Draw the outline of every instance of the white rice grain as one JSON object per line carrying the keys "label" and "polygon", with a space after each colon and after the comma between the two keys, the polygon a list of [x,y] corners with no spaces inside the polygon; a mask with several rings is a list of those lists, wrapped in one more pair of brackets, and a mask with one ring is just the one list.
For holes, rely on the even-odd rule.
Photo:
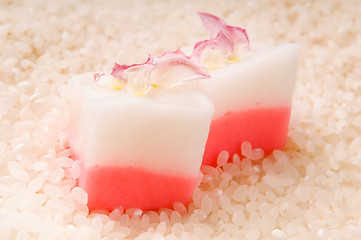
{"label": "white rice grain", "polygon": [[173,205],[174,210],[178,212],[181,216],[185,215],[187,212],[187,210],[183,203],[179,202],[175,202]]}
{"label": "white rice grain", "polygon": [[25,170],[18,162],[14,161],[10,161],[8,164],[8,169],[12,177],[13,177],[18,180],[26,182],[29,181],[29,175]]}
{"label": "white rice grain", "polygon": [[280,230],[278,229],[274,229],[272,232],[272,237],[276,240],[285,240],[287,239],[285,234]]}
{"label": "white rice grain", "polygon": [[228,162],[229,157],[229,153],[226,151],[221,151],[218,156],[217,161],[217,165],[222,167],[223,166]]}
{"label": "white rice grain", "polygon": [[242,155],[246,157],[247,158],[251,158],[252,156],[252,147],[250,143],[246,141],[247,142],[243,142],[241,146],[241,149]]}
{"label": "white rice grain", "polygon": [[208,215],[212,210],[213,205],[213,201],[212,200],[208,195],[204,195],[201,202],[201,208],[204,214]]}
{"label": "white rice grain", "polygon": [[33,169],[38,172],[42,171],[46,169],[47,169],[48,165],[48,162],[44,161],[39,161],[33,164]]}
{"label": "white rice grain", "polygon": [[88,200],[87,198],[88,198],[87,194],[83,189],[79,187],[76,187],[72,189],[71,192],[72,197],[77,201],[82,204],[86,204]]}
{"label": "white rice grain", "polygon": [[55,186],[50,184],[46,184],[43,188],[43,190],[45,194],[46,195],[50,198],[58,198],[63,196],[63,192],[59,188]]}

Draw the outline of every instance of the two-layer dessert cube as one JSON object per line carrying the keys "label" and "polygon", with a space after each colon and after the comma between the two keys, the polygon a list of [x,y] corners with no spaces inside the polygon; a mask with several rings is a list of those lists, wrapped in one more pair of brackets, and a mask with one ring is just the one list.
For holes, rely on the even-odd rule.
{"label": "two-layer dessert cube", "polygon": [[197,59],[210,70],[211,79],[201,79],[200,82],[203,90],[215,106],[215,112],[213,116],[203,161],[207,165],[216,165],[217,156],[221,151],[226,150],[231,154],[240,152],[242,142],[247,141],[251,143],[254,148],[260,148],[269,153],[276,149],[281,149],[285,146],[291,110],[292,96],[295,84],[298,55],[298,44],[284,44],[277,47],[262,43],[254,44],[250,47],[247,35],[244,29],[227,25],[224,21],[215,16],[205,13],[198,13],[212,38],[198,43],[194,46],[193,57]]}
{"label": "two-layer dessert cube", "polygon": [[158,58],[150,60],[143,64],[129,66],[123,65],[115,65],[112,74],[98,74],[90,73],[74,76],[63,92],[70,104],[71,112],[71,120],[68,131],[68,136],[71,149],[80,160],[82,171],[78,184],[88,193],[88,203],[89,209],[106,209],[111,210],[119,206],[126,208],[139,208],[145,210],[171,207],[174,202],[181,202],[186,205],[191,199],[198,180],[198,176],[213,111],[213,104],[199,91],[194,83],[188,82],[189,79],[207,77],[202,68],[197,68],[180,52],[167,53]]}

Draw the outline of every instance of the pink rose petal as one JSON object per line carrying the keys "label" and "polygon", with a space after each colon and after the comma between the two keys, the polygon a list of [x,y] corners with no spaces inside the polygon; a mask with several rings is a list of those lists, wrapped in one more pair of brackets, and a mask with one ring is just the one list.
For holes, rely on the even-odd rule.
{"label": "pink rose petal", "polygon": [[112,70],[111,75],[120,80],[127,82],[127,72],[138,71],[146,71],[150,73],[151,71],[154,67],[155,66],[153,58],[150,56],[149,56],[146,62],[140,64],[122,65],[115,63]]}
{"label": "pink rose petal", "polygon": [[100,78],[104,75],[106,74],[102,73],[95,73],[94,76],[94,81],[99,81]]}
{"label": "pink rose petal", "polygon": [[209,78],[207,70],[196,62],[190,57],[186,56],[182,51],[178,50],[172,52],[165,52],[156,58],[155,57],[155,62],[156,66],[153,71],[151,75],[151,82],[154,87],[164,87],[168,88],[176,86],[186,81],[195,80],[193,79]]}
{"label": "pink rose petal", "polygon": [[[154,58],[150,56],[147,61],[141,64],[121,65],[115,63],[111,74],[110,75],[123,83],[131,93],[137,96],[144,96],[150,91],[151,87],[167,88],[171,88],[184,83],[186,81],[203,78],[209,78],[208,71],[196,61],[192,58],[187,56],[179,50],[174,51],[176,52],[166,52],[157,57]],[[108,74],[95,73],[93,78],[100,83],[100,78],[103,76]]]}
{"label": "pink rose petal", "polygon": [[116,78],[120,80],[127,85],[128,90],[132,93],[137,96],[143,96],[147,94],[150,90],[149,81],[151,72],[155,68],[155,64],[153,59],[150,55],[145,63],[140,64],[124,65],[120,65],[115,62],[111,75]]}
{"label": "pink rose petal", "polygon": [[195,44],[192,56],[198,59],[203,63],[207,60],[205,60],[206,54],[210,52],[211,51],[216,51],[220,52],[223,58],[223,59],[220,60],[225,63],[227,62],[227,58],[229,54],[231,54],[234,50],[234,43],[230,37],[226,35],[223,31],[219,31],[216,37],[212,39],[199,42]]}
{"label": "pink rose petal", "polygon": [[246,44],[249,48],[249,40],[245,29],[238,27],[227,25],[226,22],[218,17],[211,14],[202,12],[198,12],[198,14],[202,21],[205,27],[209,33],[210,34],[210,38],[214,38],[218,35],[219,31],[223,31],[226,34],[228,34],[235,44],[242,43]]}
{"label": "pink rose petal", "polygon": [[179,65],[184,65],[194,70],[194,73],[200,76],[197,77],[203,77],[207,78],[210,77],[207,70],[196,62],[190,57],[186,56],[180,49],[177,50],[173,52],[166,52],[162,53],[160,56],[159,55],[156,61],[157,68],[172,67]]}
{"label": "pink rose petal", "polygon": [[[245,30],[239,27],[230,26],[225,23],[225,21],[211,14],[207,13],[200,12],[198,13],[205,27],[209,33],[211,39],[199,42],[195,44],[193,52],[192,57],[194,57],[204,64],[209,69],[214,69],[222,67],[228,63],[237,61],[250,54],[250,46],[248,37]],[[209,50],[216,52],[216,51],[221,52],[223,56],[218,56],[218,57],[214,54],[209,55]]]}
{"label": "pink rose petal", "polygon": [[202,22],[206,29],[209,33],[210,34],[210,38],[212,38],[216,37],[219,31],[221,30],[227,25],[225,21],[214,15],[208,13],[202,12],[198,12],[198,14]]}
{"label": "pink rose petal", "polygon": [[238,44],[242,44],[246,45],[247,48],[251,47],[250,46],[249,40],[247,35],[246,30],[239,27],[231,26],[225,26],[226,32],[229,34],[236,45]]}

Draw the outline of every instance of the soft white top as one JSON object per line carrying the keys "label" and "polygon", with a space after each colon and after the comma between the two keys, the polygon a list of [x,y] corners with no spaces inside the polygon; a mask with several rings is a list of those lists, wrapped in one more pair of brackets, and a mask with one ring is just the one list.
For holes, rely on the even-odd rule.
{"label": "soft white top", "polygon": [[221,117],[226,113],[230,111],[237,111],[257,107],[267,107],[290,106],[295,83],[298,58],[298,44],[284,44],[277,47],[265,44],[256,43],[252,45],[252,55],[243,60],[216,70],[210,71],[211,79],[203,79],[199,80],[202,88],[208,97],[211,99],[215,106],[215,110],[214,119]]}
{"label": "soft white top", "polygon": [[164,90],[160,89],[152,89],[147,96],[143,97],[134,96],[124,89],[118,91],[105,88],[96,83],[93,79],[93,72],[73,77],[70,82],[61,92],[68,101],[71,112],[69,136],[71,146],[75,152],[81,159],[82,163],[85,167],[102,166],[138,167],[160,173],[195,177],[199,172],[212,115],[214,111],[212,103],[193,85],[186,84],[176,88]]}

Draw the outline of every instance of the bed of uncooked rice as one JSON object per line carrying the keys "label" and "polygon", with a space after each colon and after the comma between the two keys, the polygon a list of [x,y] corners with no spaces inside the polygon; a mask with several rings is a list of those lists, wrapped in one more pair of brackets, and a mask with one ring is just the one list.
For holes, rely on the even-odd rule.
{"label": "bed of uncooked rice", "polygon": [[[324,240],[361,239],[361,16],[361,4],[360,0],[338,1],[278,1],[274,0],[246,1],[229,0],[225,1],[97,1],[22,1],[0,0],[0,239],[101,239],[105,240],[118,239],[280,239],[299,240],[320,239]],[[80,173],[79,164],[68,158],[69,152],[63,151],[64,141],[60,138],[61,120],[60,101],[57,91],[72,75],[95,70],[110,70],[114,62],[129,63],[144,61],[149,52],[153,55],[190,45],[208,37],[195,11],[206,11],[224,18],[229,24],[242,26],[247,29],[251,41],[262,41],[276,44],[294,42],[300,43],[300,61],[287,148],[260,160],[250,160],[249,146],[244,145],[244,156],[234,156],[230,164],[215,168],[202,168],[203,175],[201,184],[194,194],[194,200],[187,209],[177,203],[174,211],[163,209],[159,212],[142,213],[133,209],[124,214],[120,208],[111,213],[99,212],[87,214],[85,191],[74,187]],[[222,165],[227,154],[223,153],[218,161]]]}

